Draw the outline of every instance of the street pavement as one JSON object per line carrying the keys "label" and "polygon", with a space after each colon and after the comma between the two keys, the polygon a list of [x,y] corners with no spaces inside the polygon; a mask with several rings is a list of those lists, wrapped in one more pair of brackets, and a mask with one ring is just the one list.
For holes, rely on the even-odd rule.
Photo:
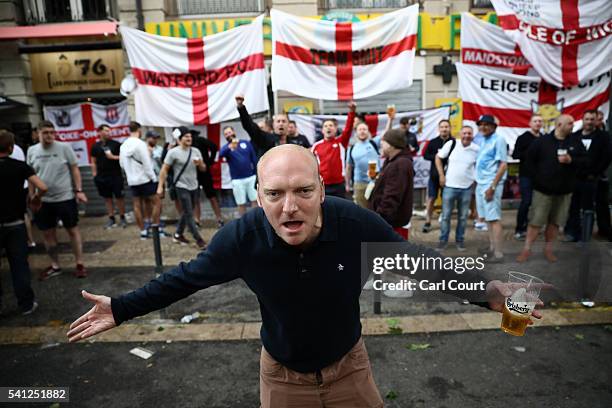
{"label": "street pavement", "polygon": [[[376,381],[387,407],[416,407],[439,408],[462,407],[607,408],[612,406],[611,370],[612,354],[612,326],[601,326],[530,328],[525,337],[514,337],[497,330],[401,335],[367,336],[366,341]],[[170,407],[243,408],[258,407],[258,378],[260,341],[238,341],[119,343],[94,343],[47,345],[20,345],[0,346],[0,384],[4,386],[70,386],[70,403],[64,406],[89,407]],[[153,356],[146,360],[130,354],[129,350],[137,346],[153,351]]]}
{"label": "street pavement", "polygon": [[[182,406],[215,407],[258,407],[258,358],[261,346],[257,339],[260,317],[257,299],[240,280],[204,290],[159,312],[155,312],[123,325],[111,336],[101,336],[85,343],[65,344],[66,326],[91,306],[80,297],[81,290],[114,296],[140,286],[155,276],[152,241],[139,241],[136,228],[102,230],[104,218],[84,218],[81,223],[85,242],[85,259],[91,273],[85,280],[72,277],[72,260],[67,244],[61,257],[65,273],[42,283],[34,279],[48,261],[40,248],[30,258],[34,276],[33,287],[41,306],[32,316],[19,316],[5,261],[0,270],[4,306],[0,318],[0,386],[70,386],[71,406],[86,407]],[[532,272],[557,286],[543,296],[546,301],[543,321],[520,339],[499,331],[500,315],[473,305],[462,305],[459,299],[429,299],[418,294],[409,299],[382,298],[382,315],[373,314],[373,292],[365,290],[360,299],[364,330],[376,380],[388,407],[505,407],[512,404],[527,407],[612,407],[611,355],[612,349],[612,311],[609,306],[612,270],[609,247],[599,243],[590,250],[591,290],[599,297],[598,307],[590,310],[561,300],[572,300],[577,273],[584,265],[585,248],[558,243],[559,262],[550,265],[538,252],[527,265],[512,261],[523,244],[512,239],[512,226],[516,212],[504,211],[507,264],[486,266],[488,277],[503,279],[509,270]],[[174,245],[170,239],[161,239],[166,269],[198,254],[195,246]],[[443,255],[476,256],[476,250],[486,242],[486,235],[469,228],[466,240],[468,251],[462,254],[450,247]],[[435,246],[439,230],[426,234],[420,232],[421,221],[415,218],[410,241]],[[128,352],[138,345],[155,352],[152,358],[144,361]],[[201,316],[188,326],[179,323],[182,316],[196,312]],[[207,240],[213,236],[215,230],[210,223],[202,231]],[[60,231],[61,242],[67,241]]]}

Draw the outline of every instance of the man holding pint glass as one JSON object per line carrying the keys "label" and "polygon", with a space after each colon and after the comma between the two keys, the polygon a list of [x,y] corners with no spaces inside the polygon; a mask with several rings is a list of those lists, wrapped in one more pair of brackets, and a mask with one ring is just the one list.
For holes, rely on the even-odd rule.
{"label": "man holding pint glass", "polygon": [[564,114],[557,118],[554,131],[533,141],[527,153],[527,168],[532,177],[534,191],[528,217],[528,228],[524,248],[517,258],[517,262],[524,262],[532,255],[531,246],[536,239],[541,228],[545,227],[545,242],[544,255],[549,262],[555,262],[557,259],[552,250],[553,243],[558,234],[559,226],[564,225],[567,217],[573,191],[575,186],[577,169],[586,162],[586,151],[582,143],[575,137],[571,136],[574,120],[570,115]]}
{"label": "man holding pint glass", "polygon": [[[257,296],[262,316],[260,371],[260,396],[262,408],[292,407],[363,407],[382,408],[384,403],[376,386],[362,332],[359,299],[365,276],[361,274],[361,257],[357,255],[363,242],[399,243],[403,241],[381,217],[346,200],[326,195],[315,156],[304,147],[287,144],[270,149],[258,162],[257,202],[260,208],[249,211],[240,219],[222,227],[212,239],[209,247],[191,262],[184,262],[136,290],[114,298],[82,292],[83,297],[92,303],[92,308],[72,324],[68,336],[71,342],[79,341],[115,327],[123,322],[169,305],[202,289],[241,278]],[[412,276],[420,280],[437,281],[459,279],[463,282],[487,282],[483,299],[491,310],[501,311],[506,297],[513,295],[509,285],[496,280],[488,282],[468,270],[459,278],[453,269],[440,266],[429,270],[420,269]],[[433,249],[405,242],[406,256],[440,257]],[[402,132],[394,134],[392,144],[406,146]],[[539,312],[533,311],[533,317],[540,317]]]}

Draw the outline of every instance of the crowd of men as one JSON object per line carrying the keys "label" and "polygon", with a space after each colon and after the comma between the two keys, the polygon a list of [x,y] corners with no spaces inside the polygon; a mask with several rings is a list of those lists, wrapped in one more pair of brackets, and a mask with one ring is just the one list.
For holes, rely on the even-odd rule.
{"label": "crowd of men", "polygon": [[[321,138],[312,144],[298,130],[296,123],[282,113],[256,124],[246,109],[243,95],[235,98],[241,124],[251,140],[239,139],[234,128],[228,125],[222,131],[226,142],[221,148],[195,130],[180,125],[172,131],[172,143],[160,144],[160,133],[150,129],[143,136],[140,123],[130,122],[130,136],[122,143],[112,140],[109,125],[98,126],[99,141],[91,147],[91,166],[94,183],[105,204],[108,218],[104,228],[127,227],[124,180],[130,188],[135,222],[141,239],[150,239],[155,223],[161,237],[171,236],[178,245],[191,244],[185,235],[186,228],[201,251],[208,246],[201,234],[201,190],[210,202],[219,228],[224,224],[210,169],[217,160],[224,160],[229,166],[233,195],[240,217],[251,207],[257,207],[256,172],[259,159],[273,147],[285,144],[298,145],[310,150],[316,159],[326,195],[350,200],[377,213],[404,239],[408,239],[408,227],[412,216],[414,183],[413,158],[421,151],[424,159],[431,162],[423,233],[431,233],[435,201],[441,197],[439,250],[447,249],[453,211],[457,211],[455,241],[458,251],[465,251],[465,235],[471,208],[477,230],[488,232],[488,246],[478,250],[492,262],[503,262],[502,193],[507,174],[509,148],[504,138],[496,133],[496,117],[483,114],[477,123],[477,135],[470,126],[462,127],[458,138],[451,135],[451,123],[445,119],[438,123],[438,134],[419,144],[407,118],[402,118],[398,128],[394,129],[395,110],[389,110],[387,125],[382,134],[372,137],[363,115],[357,115],[357,105],[351,101],[345,128],[339,129],[336,119],[327,119],[322,123]],[[540,231],[544,231],[546,259],[554,263],[553,243],[562,226],[566,241],[589,240],[596,219],[600,236],[612,240],[608,202],[609,185],[606,172],[612,158],[610,138],[604,129],[602,112],[588,110],[582,116],[583,128],[572,134],[574,118],[565,114],[556,119],[554,132],[542,134],[543,118],[535,113],[530,120],[530,129],[517,139],[512,157],[519,160],[519,183],[521,199],[516,221],[515,238],[526,242],[517,260],[524,263],[532,254],[531,248]],[[70,145],[57,141],[53,123],[42,120],[37,129],[38,143],[31,146],[25,156],[9,131],[1,131],[2,182],[10,179],[18,201],[3,204],[2,243],[8,256],[19,304],[25,313],[35,308],[28,277],[30,273],[24,255],[33,241],[28,228],[29,214],[33,214],[34,223],[42,233],[50,265],[39,274],[40,281],[62,274],[58,253],[57,228],[62,226],[69,236],[75,260],[74,277],[83,278],[88,274],[83,262],[82,238],[78,226],[78,202],[87,203],[76,157]],[[163,198],[167,192],[180,215],[175,233],[167,233],[161,218]],[[23,233],[27,238],[18,246],[10,237]],[[31,207],[26,211],[26,197]]]}

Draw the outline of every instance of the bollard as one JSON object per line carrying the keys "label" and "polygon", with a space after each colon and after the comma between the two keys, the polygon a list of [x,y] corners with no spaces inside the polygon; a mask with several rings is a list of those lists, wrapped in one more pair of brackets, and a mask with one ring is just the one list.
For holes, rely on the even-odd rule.
{"label": "bollard", "polygon": [[[158,277],[164,272],[159,232],[159,224],[151,224],[151,230],[153,241],[155,260],[155,276]],[[165,308],[160,310],[160,319],[167,319],[167,313]]]}
{"label": "bollard", "polygon": [[374,303],[373,301],[374,310],[374,314],[381,314],[381,291],[377,290],[374,290],[373,293]]}
{"label": "bollard", "polygon": [[588,292],[588,286],[590,271],[590,264],[592,256],[592,245],[590,242],[592,234],[592,230],[594,219],[594,210],[584,210],[582,214],[581,229],[582,229],[581,244],[582,245],[579,272],[579,285],[580,295],[582,299],[589,299],[590,295]]}
{"label": "bollard", "polygon": [[151,228],[153,239],[154,250],[155,260],[155,265],[156,277],[163,273],[163,263],[161,249],[161,245],[159,235],[159,224],[152,224]]}

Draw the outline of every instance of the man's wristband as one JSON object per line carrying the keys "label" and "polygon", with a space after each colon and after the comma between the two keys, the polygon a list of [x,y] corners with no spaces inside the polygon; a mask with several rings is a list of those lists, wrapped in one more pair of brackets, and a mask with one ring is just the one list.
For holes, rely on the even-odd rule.
{"label": "man's wristband", "polygon": [[75,189],[74,192],[77,193],[81,193],[84,191],[81,189]]}

